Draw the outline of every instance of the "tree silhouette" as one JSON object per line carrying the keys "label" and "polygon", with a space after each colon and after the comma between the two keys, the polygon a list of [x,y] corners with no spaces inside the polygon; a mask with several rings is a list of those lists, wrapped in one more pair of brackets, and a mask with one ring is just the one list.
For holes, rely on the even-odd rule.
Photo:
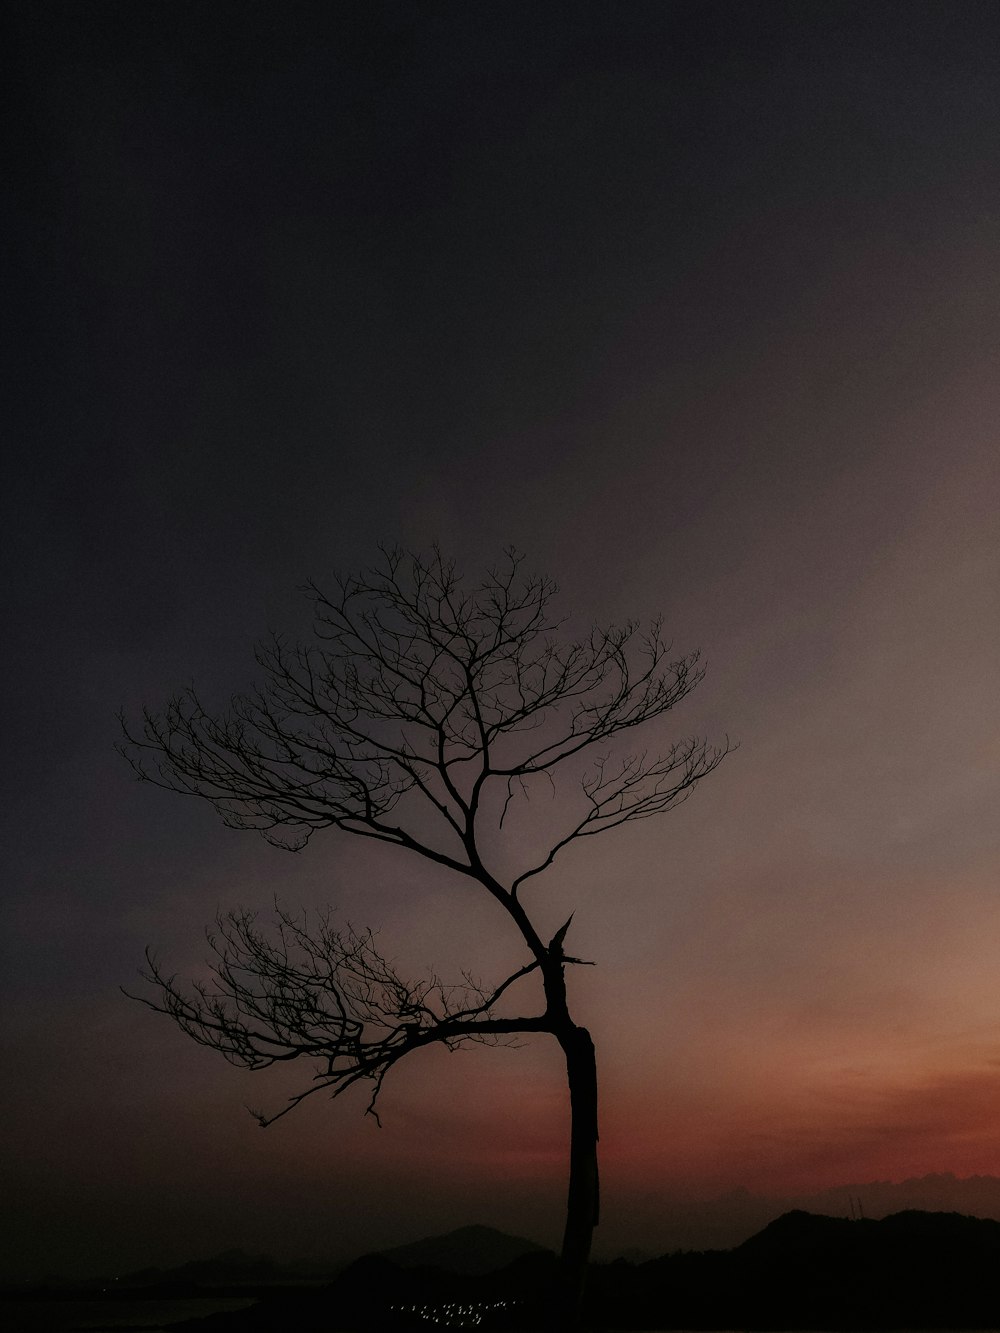
{"label": "tree silhouette", "polygon": [[[470,586],[436,548],[428,557],[385,548],[375,569],[337,580],[331,593],[310,582],[305,589],[314,609],[314,642],[299,646],[274,635],[256,654],[264,682],[220,715],[206,711],[192,687],[132,728],[123,717],[123,752],[143,780],[212,802],[228,826],[257,830],[272,843],[297,851],[319,830],[330,828],[392,844],[480,886],[506,913],[526,950],[525,964],[495,986],[407,980],[378,952],[373,935],[277,910],[276,931],[266,932],[249,911],[221,917],[209,939],[215,954],[212,981],[185,989],[147,954],[156,999],[137,997],[234,1063],[252,1070],[305,1057],[315,1062],[313,1077],[266,1125],[320,1090],[335,1096],[359,1081],[369,1081],[372,1114],[386,1074],[404,1055],[432,1043],[502,1042],[527,1033],[550,1033],[564,1052],[571,1104],[569,1191],[562,1255],[574,1306],[578,1301],[598,1213],[597,1076],[592,1037],[570,1017],[565,968],[582,962],[564,950],[572,917],[546,942],[524,902],[526,889],[572,842],[673,809],[730,749],[689,738],[652,753],[615,744],[672,710],[703,678],[697,653],[670,659],[660,620],[594,629],[582,639],[563,638],[549,608],[557,589],[551,579],[523,574],[521,557],[511,548],[501,565]],[[497,845],[510,852],[532,842],[511,833],[539,783],[549,794],[547,839],[510,875],[499,872]],[[537,1013],[507,1016],[512,990],[534,973],[541,979]]]}

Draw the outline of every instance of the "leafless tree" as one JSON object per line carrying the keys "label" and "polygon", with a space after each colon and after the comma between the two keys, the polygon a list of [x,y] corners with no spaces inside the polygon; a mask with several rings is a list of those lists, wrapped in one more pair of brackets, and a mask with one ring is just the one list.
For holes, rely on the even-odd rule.
{"label": "leafless tree", "polygon": [[[143,1001],[237,1065],[256,1069],[305,1057],[314,1063],[312,1078],[267,1124],[318,1091],[335,1095],[366,1080],[373,1114],[385,1074],[406,1054],[432,1043],[498,1042],[546,1032],[558,1041],[566,1062],[571,1108],[569,1191],[562,1255],[571,1290],[579,1294],[598,1217],[597,1076],[592,1037],[569,1014],[566,967],[581,962],[564,951],[570,920],[546,941],[525,904],[526,889],[571,843],[673,809],[730,749],[687,738],[654,751],[621,745],[678,705],[703,677],[697,653],[671,658],[659,621],[596,628],[580,639],[565,638],[550,608],[557,587],[547,578],[526,575],[516,551],[472,585],[436,550],[427,557],[385,548],[375,569],[337,580],[329,593],[311,582],[305,590],[314,608],[314,641],[302,646],[274,636],[256,652],[264,682],[221,714],[211,713],[190,688],[132,728],[123,717],[123,752],[143,780],[211,801],[230,827],[255,829],[278,846],[299,850],[318,829],[334,828],[401,848],[481,887],[503,909],[525,949],[525,963],[495,986],[404,980],[380,952],[372,935],[278,910],[276,932],[262,930],[252,912],[231,913],[209,937],[216,955],[212,981],[186,989],[149,958],[155,998]],[[551,821],[545,843],[511,874],[500,873],[495,851],[540,782],[563,799],[547,803]],[[507,1017],[513,991],[535,973],[537,1012]]]}

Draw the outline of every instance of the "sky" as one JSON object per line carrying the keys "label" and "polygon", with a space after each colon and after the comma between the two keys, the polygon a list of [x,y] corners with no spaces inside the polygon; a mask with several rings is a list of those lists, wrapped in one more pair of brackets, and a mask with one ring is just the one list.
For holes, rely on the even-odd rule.
{"label": "sky", "polygon": [[1000,465],[1000,20],[992,3],[684,0],[304,4],[14,1],[8,8],[8,326],[15,332],[5,390],[5,835],[3,1276],[121,1271],[240,1247],[281,1257],[346,1255],[479,1221],[556,1246],[564,1207],[569,1106],[555,1043],[413,1055],[386,1082],[379,1131],[357,1097],[311,1102],[262,1133],[244,1105],[280,1105],[295,1077],[237,1072],[119,992],[135,985],[147,943],[181,976],[203,964],[205,925],[228,907],[323,907],[373,929],[401,966],[498,975],[517,954],[502,917],[454,881],[333,831],[294,857],[224,827],[209,807],[138,784],[116,751],[116,711],[157,705],[190,680],[219,704],[254,681],[253,644],[271,629],[308,630],[300,584],[369,565],[380,542],[446,549],[474,576],[512,543],[561,586],[559,606],[580,625],[662,614],[676,648],[704,653],[705,683],[648,740],[730,735],[740,746],[682,808],[572,849],[532,891],[531,909],[552,929],[574,911],[573,1002],[599,1049],[604,1214],[597,1247],[660,1246],[679,1207],[739,1190],[776,1197],[927,1174],[1000,1175],[1000,709],[997,695]]}

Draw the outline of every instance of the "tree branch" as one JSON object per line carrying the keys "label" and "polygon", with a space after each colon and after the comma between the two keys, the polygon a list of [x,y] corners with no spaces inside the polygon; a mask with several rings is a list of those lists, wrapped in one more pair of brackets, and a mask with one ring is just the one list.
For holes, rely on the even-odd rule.
{"label": "tree branch", "polygon": [[268,1116],[255,1113],[262,1124],[269,1124],[321,1089],[336,1097],[361,1080],[372,1080],[371,1113],[388,1070],[412,1051],[439,1041],[454,1049],[471,1041],[497,1042],[508,1036],[549,1030],[545,1016],[505,1017],[494,1014],[495,1006],[514,984],[539,968],[534,959],[488,991],[467,976],[461,986],[447,986],[436,977],[420,982],[406,981],[377,949],[371,931],[334,930],[327,915],[313,925],[276,907],[277,930],[265,934],[253,913],[236,911],[219,918],[209,935],[211,980],[183,989],[147,950],[148,971],[142,975],[158,995],[131,995],[149,1008],[168,1015],[195,1042],[219,1051],[230,1063],[253,1070],[306,1057],[317,1066],[309,1086],[294,1094],[281,1112]]}

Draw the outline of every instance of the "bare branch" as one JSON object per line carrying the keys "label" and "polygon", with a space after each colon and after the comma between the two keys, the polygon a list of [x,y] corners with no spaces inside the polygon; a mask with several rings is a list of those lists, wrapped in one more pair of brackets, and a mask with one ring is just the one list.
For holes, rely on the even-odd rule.
{"label": "bare branch", "polygon": [[496,1042],[517,1034],[546,1030],[544,1017],[499,1018],[493,1010],[512,985],[538,968],[534,959],[488,991],[467,975],[460,986],[447,986],[436,976],[417,982],[404,979],[378,950],[371,931],[335,930],[328,915],[311,924],[306,916],[294,917],[276,906],[274,931],[262,931],[253,912],[238,911],[219,918],[209,934],[211,980],[183,988],[147,950],[148,970],[143,975],[156,994],[130,996],[157,1012],[167,1014],[195,1042],[219,1051],[231,1064],[254,1070],[307,1057],[316,1067],[309,1085],[291,1097],[283,1110],[268,1116],[254,1112],[262,1124],[269,1124],[320,1090],[336,1097],[361,1080],[372,1081],[371,1112],[388,1070],[411,1051],[438,1041],[454,1049],[471,1041]]}
{"label": "bare branch", "polygon": [[[672,657],[659,621],[595,628],[583,639],[558,641],[550,603],[558,590],[550,579],[524,573],[522,556],[513,549],[477,583],[467,582],[437,548],[427,557],[384,547],[379,564],[359,575],[337,577],[326,591],[314,582],[304,588],[315,614],[314,641],[304,646],[274,636],[256,652],[263,679],[257,690],[234,699],[228,712],[212,713],[191,686],[158,713],[147,709],[138,728],[122,719],[123,751],[140,778],[211,802],[231,827],[256,830],[277,845],[298,851],[319,829],[331,828],[394,844],[485,885],[501,902],[547,868],[568,842],[673,808],[726,754],[697,741],[679,743],[653,759],[609,760],[616,740],[661,718],[685,699],[704,676],[698,653]],[[582,788],[563,783],[552,811],[552,841],[548,854],[506,886],[488,872],[482,857],[484,812],[499,833],[518,802],[527,802],[535,775],[552,776],[588,754],[598,755],[582,778],[583,818],[573,808]],[[495,783],[498,800],[485,800]]]}
{"label": "bare branch", "polygon": [[647,818],[674,808],[688,798],[694,786],[718,766],[736,746],[727,740],[722,747],[710,747],[702,740],[692,739],[673,747],[665,755],[650,759],[645,754],[624,757],[611,766],[606,757],[599,759],[581,784],[587,805],[584,813],[552,846],[540,861],[516,877],[511,886],[512,896],[516,898],[521,885],[550,867],[559,853],[575,839],[608,831],[626,822]]}

